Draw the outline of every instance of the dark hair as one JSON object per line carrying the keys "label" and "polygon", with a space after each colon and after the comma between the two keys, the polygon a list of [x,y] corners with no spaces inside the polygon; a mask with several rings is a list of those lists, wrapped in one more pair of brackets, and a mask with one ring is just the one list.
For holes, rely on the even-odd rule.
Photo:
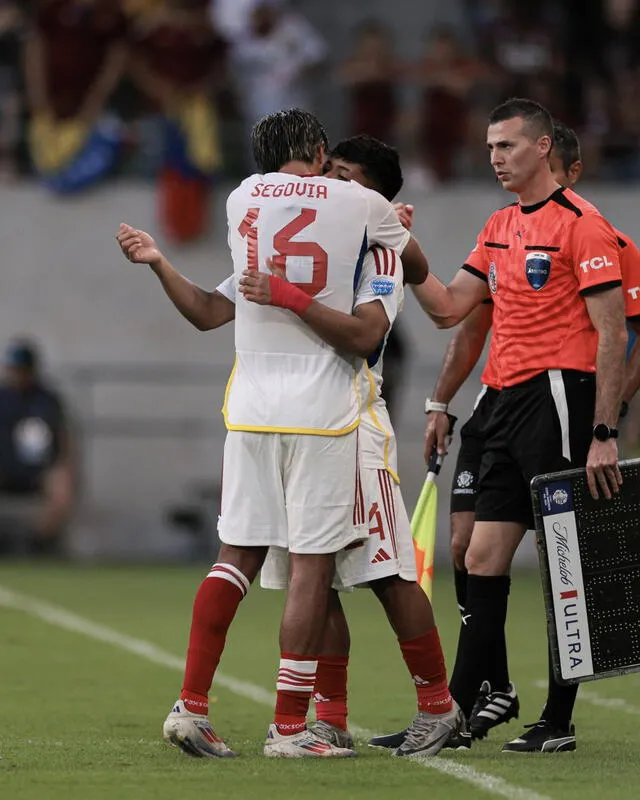
{"label": "dark hair", "polygon": [[300,161],[311,164],[315,159],[317,151],[320,146],[328,147],[328,141],[325,129],[313,114],[298,108],[290,108],[264,117],[254,125],[251,135],[251,142],[254,158],[259,170],[263,173],[276,172],[290,161]]}
{"label": "dark hair", "polygon": [[518,117],[522,118],[528,135],[533,139],[537,139],[543,136],[549,136],[553,141],[553,120],[549,111],[539,103],[526,98],[510,98],[505,102],[493,109],[489,116],[489,126]]}
{"label": "dark hair", "polygon": [[359,135],[340,141],[331,152],[332,157],[339,158],[351,163],[358,164],[367,178],[373,183],[376,190],[391,202],[403,186],[403,178],[397,151],[393,148],[374,138],[366,135]]}
{"label": "dark hair", "polygon": [[561,159],[564,171],[568,174],[570,167],[577,161],[581,161],[581,152],[579,139],[575,131],[558,120],[554,120],[553,125],[553,149]]}

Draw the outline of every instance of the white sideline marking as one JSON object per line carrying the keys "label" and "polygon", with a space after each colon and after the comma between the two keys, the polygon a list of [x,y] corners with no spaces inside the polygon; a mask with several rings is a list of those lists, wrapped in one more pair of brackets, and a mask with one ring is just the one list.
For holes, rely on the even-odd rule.
{"label": "white sideline marking", "polygon": [[[478,771],[472,767],[459,762],[440,757],[410,756],[410,760],[424,767],[429,768],[473,785],[477,788],[491,794],[506,798],[510,800],[550,800],[550,798],[539,794],[529,789],[518,787],[508,783],[502,778]],[[349,729],[355,736],[368,740],[378,734],[350,722]]]}
{"label": "white sideline marking", "polygon": [[[578,702],[581,700],[595,706],[611,710],[620,711],[632,715],[640,715],[640,707],[631,705],[628,701],[621,698],[610,698],[604,697],[592,691],[580,687],[578,693]],[[536,688],[547,689],[547,681],[538,680],[533,683]]]}
{"label": "white sideline marking", "polygon": [[[160,665],[182,672],[184,668],[184,660],[161,649],[152,643],[126,635],[61,608],[0,586],[0,606],[23,612],[56,626],[111,645]],[[549,798],[527,789],[511,785],[501,778],[477,770],[467,765],[437,757],[425,758],[418,757],[410,759],[418,764],[466,782],[485,792],[512,800],[551,800]],[[227,689],[233,693],[263,705],[274,706],[275,694],[256,685],[218,672],[215,679],[216,684]],[[351,729],[353,733],[367,739],[373,737],[373,732],[352,724]]]}

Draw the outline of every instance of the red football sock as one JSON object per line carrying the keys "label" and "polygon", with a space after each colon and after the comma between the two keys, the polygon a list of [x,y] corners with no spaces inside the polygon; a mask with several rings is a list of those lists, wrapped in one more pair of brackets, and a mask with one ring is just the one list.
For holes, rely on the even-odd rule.
{"label": "red football sock", "polygon": [[399,642],[405,662],[415,683],[419,710],[434,714],[446,713],[452,709],[452,698],[448,688],[445,664],[437,628],[433,627],[429,632],[410,640]]}
{"label": "red football sock", "polygon": [[348,657],[332,656],[319,656],[318,665],[313,694],[317,719],[324,721],[336,727],[346,730],[348,713],[347,704],[347,675]]}
{"label": "red football sock", "polygon": [[249,580],[234,565],[220,563],[215,564],[199,588],[194,601],[184,681],[181,697],[189,711],[200,714],[208,714],[208,695],[225,643],[227,631],[233,620],[240,602],[246,594],[250,586]]}
{"label": "red football sock", "polygon": [[310,656],[291,654],[282,652],[281,656],[277,682],[277,695],[274,722],[280,734],[285,735],[293,735],[298,733],[306,727],[306,721],[311,695],[313,691],[318,663],[317,659]]}

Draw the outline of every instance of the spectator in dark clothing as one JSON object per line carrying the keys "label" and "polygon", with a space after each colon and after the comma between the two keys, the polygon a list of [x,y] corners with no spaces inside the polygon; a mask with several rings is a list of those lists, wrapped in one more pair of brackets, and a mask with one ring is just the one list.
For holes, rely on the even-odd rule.
{"label": "spectator in dark clothing", "polygon": [[427,39],[424,55],[414,67],[414,77],[421,90],[422,96],[417,134],[418,146],[424,164],[440,182],[453,178],[455,161],[466,136],[468,117],[469,93],[477,78],[478,72],[475,60],[466,53],[454,30],[444,27],[435,30]]}
{"label": "spectator in dark clothing", "polygon": [[125,17],[117,0],[40,0],[36,10],[34,24],[27,41],[26,58],[27,85],[32,112],[49,114],[56,119],[80,118],[91,124],[98,118],[121,75],[125,57]]}
{"label": "spectator in dark clothing", "polygon": [[27,37],[25,52],[25,76],[31,119],[29,138],[30,154],[37,173],[52,179],[57,175],[61,184],[51,186],[57,191],[67,191],[83,187],[103,177],[114,165],[118,136],[112,125],[105,125],[105,114],[108,102],[121,78],[126,60],[126,20],[119,0],[38,0]]}
{"label": "spectator in dark clothing", "polygon": [[393,44],[387,27],[379,21],[372,20],[362,24],[355,32],[352,53],[340,66],[337,79],[349,90],[349,123],[350,135],[366,134],[390,144],[395,141],[398,118],[398,105],[396,96],[398,88],[398,64],[393,51]]}
{"label": "spectator in dark clothing", "polygon": [[161,114],[164,136],[164,153],[159,179],[159,214],[164,233],[176,242],[188,242],[203,234],[208,227],[212,177],[221,166],[217,108],[213,98],[224,87],[227,76],[227,44],[213,28],[202,0],[171,0],[167,4],[144,17],[133,27],[131,77],[147,102],[149,112]]}
{"label": "spectator in dark clothing", "polygon": [[70,514],[75,492],[75,473],[70,434],[62,403],[56,392],[45,385],[39,375],[37,350],[30,342],[16,341],[9,346],[4,362],[5,380],[0,386],[0,550],[14,550],[35,554],[52,554],[60,552],[65,528]]}

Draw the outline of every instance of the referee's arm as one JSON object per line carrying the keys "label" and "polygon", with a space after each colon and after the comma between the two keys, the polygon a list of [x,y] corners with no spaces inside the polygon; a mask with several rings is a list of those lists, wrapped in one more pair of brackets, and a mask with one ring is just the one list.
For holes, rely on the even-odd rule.
{"label": "referee's arm", "polygon": [[[588,313],[598,334],[598,346],[596,364],[596,398],[594,424],[603,423],[612,428],[616,428],[621,402],[625,371],[624,367],[627,342],[627,333],[622,289],[619,285],[610,288],[592,289],[585,297]],[[597,499],[600,490],[608,500],[617,491],[622,481],[617,463],[618,457],[616,439],[610,439],[603,442],[593,439],[587,462],[587,479],[592,496]]]}
{"label": "referee's arm", "polygon": [[488,301],[477,306],[464,320],[449,343],[442,364],[431,399],[435,402],[449,404],[453,399],[480,359],[493,321],[493,303]]}
{"label": "referee's arm", "polygon": [[433,273],[429,273],[426,280],[421,284],[412,286],[412,291],[422,308],[440,329],[451,328],[459,323],[479,304],[488,297],[488,286],[485,276],[477,270],[466,265],[457,272],[450,284],[445,286]]}

